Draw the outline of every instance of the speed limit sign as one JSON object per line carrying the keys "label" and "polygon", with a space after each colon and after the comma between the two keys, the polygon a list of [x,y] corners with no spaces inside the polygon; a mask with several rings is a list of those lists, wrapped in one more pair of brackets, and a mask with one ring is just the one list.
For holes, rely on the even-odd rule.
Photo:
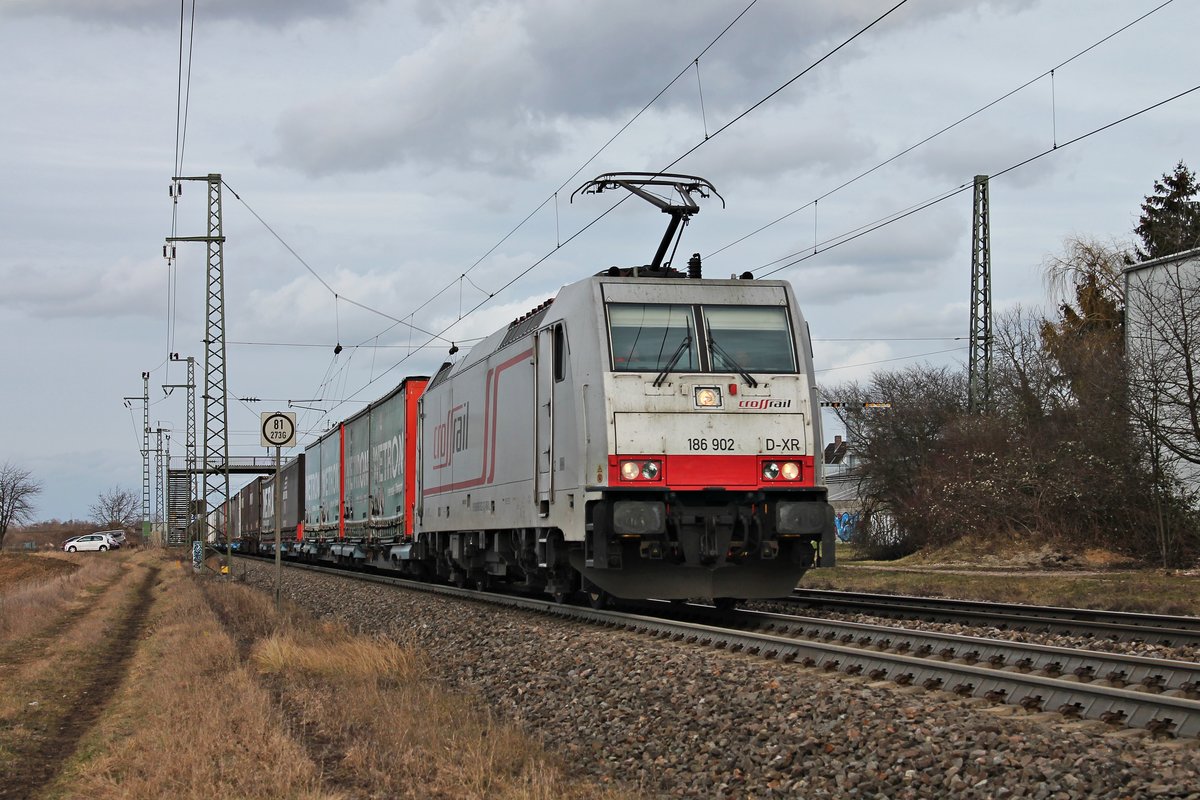
{"label": "speed limit sign", "polygon": [[289,447],[295,445],[296,435],[296,414],[292,412],[262,412],[261,417],[261,443],[263,447]]}

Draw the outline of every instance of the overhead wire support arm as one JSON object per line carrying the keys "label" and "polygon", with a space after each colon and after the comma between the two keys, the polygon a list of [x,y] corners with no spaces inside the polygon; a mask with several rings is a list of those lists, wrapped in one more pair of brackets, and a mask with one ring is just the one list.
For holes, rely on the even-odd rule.
{"label": "overhead wire support arm", "polygon": [[[653,269],[660,269],[672,241],[680,234],[680,230],[700,209],[692,194],[705,199],[714,194],[725,207],[725,201],[708,180],[697,176],[668,173],[620,172],[603,174],[579,187],[571,196],[571,203],[577,194],[586,193],[598,194],[609,189],[622,188],[652,204],[671,216],[671,220],[650,266]],[[679,201],[675,202],[645,190],[646,186],[662,186],[671,188],[678,195]]]}

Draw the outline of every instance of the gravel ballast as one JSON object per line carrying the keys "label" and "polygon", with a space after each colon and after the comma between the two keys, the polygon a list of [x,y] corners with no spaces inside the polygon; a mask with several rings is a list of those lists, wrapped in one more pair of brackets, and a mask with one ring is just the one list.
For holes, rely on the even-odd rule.
{"label": "gravel ballast", "polygon": [[[1138,730],[1113,731],[1099,722],[1070,722],[1055,714],[1028,714],[1010,707],[817,671],[788,664],[433,595],[295,570],[284,570],[283,594],[317,615],[337,617],[363,632],[385,633],[428,652],[449,687],[475,694],[504,717],[516,721],[583,774],[606,784],[617,783],[645,797],[824,797],[1103,798],[1200,797],[1200,745],[1195,741],[1157,740]],[[243,561],[249,584],[273,589],[273,566]]]}

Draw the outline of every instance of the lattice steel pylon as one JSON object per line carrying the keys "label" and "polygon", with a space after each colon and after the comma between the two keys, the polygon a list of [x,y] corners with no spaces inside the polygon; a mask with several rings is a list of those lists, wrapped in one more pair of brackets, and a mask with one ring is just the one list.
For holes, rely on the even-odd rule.
{"label": "lattice steel pylon", "polygon": [[[230,492],[227,419],[228,415],[223,267],[223,248],[224,242],[221,207],[222,181],[220,173],[200,177],[174,177],[173,181],[206,181],[208,189],[207,235],[196,237],[169,237],[167,241],[203,241],[207,244],[206,319],[204,371],[205,377],[203,429],[203,499],[207,509],[219,507],[229,500]],[[212,534],[205,524],[205,538]]]}
{"label": "lattice steel pylon", "polygon": [[990,379],[992,355],[992,313],[990,263],[990,224],[988,175],[976,175],[974,181],[974,200],[972,234],[971,314],[970,325],[968,377],[968,410],[973,413],[986,413],[990,405]]}
{"label": "lattice steel pylon", "polygon": [[143,543],[148,542],[151,529],[150,481],[149,422],[149,372],[142,372],[144,386],[143,403],[143,444],[142,448],[143,464],[142,512],[142,527]]}
{"label": "lattice steel pylon", "polygon": [[154,514],[153,525],[155,530],[161,532],[161,526],[163,518],[163,487],[164,483],[163,452],[163,438],[164,428],[158,427],[155,432],[157,437],[155,465]]}

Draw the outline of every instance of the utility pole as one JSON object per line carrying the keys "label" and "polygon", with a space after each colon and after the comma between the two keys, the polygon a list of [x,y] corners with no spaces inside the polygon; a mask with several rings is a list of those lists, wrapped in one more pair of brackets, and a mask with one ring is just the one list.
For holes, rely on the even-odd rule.
{"label": "utility pole", "polygon": [[[204,444],[203,478],[205,509],[221,507],[230,498],[229,459],[227,422],[228,414],[223,267],[223,248],[224,242],[221,205],[222,181],[220,173],[199,177],[172,177],[172,196],[176,196],[180,181],[205,181],[208,189],[207,235],[191,237],[168,237],[167,242],[184,241],[203,242],[207,245],[206,274],[206,321],[204,370],[205,374],[203,438]],[[227,541],[226,568],[229,578],[233,577],[231,542]],[[213,532],[208,530],[206,513],[205,538]]]}
{"label": "utility pole", "polygon": [[972,413],[986,413],[990,405],[990,379],[992,355],[990,249],[990,223],[988,175],[976,175],[974,181],[974,197],[972,235],[972,262],[968,380],[968,410]]}
{"label": "utility pole", "polygon": [[[163,480],[160,486],[165,507],[169,497],[168,488],[170,469],[170,455],[171,451],[170,440],[171,439],[169,429],[163,433],[164,440],[163,451]],[[169,527],[167,521],[170,515],[169,508],[165,508],[162,525],[163,546],[170,545]]]}
{"label": "utility pole", "polygon": [[155,464],[154,513],[153,527],[161,534],[161,528],[163,517],[163,434],[164,430],[161,426],[155,429],[157,440]]}
{"label": "utility pole", "polygon": [[142,396],[125,396],[123,400],[127,408],[131,408],[131,401],[141,401],[143,406],[143,443],[141,448],[143,481],[142,506],[142,528],[143,542],[147,541],[150,518],[149,457],[149,422],[148,417],[149,399],[148,394],[149,372],[143,372],[144,392]]}
{"label": "utility pole", "polygon": [[149,425],[149,372],[142,372],[144,386],[143,403],[143,445],[142,449],[143,461],[143,498],[142,502],[143,532],[143,544],[148,544],[151,526],[150,515],[151,511],[150,502]]}

